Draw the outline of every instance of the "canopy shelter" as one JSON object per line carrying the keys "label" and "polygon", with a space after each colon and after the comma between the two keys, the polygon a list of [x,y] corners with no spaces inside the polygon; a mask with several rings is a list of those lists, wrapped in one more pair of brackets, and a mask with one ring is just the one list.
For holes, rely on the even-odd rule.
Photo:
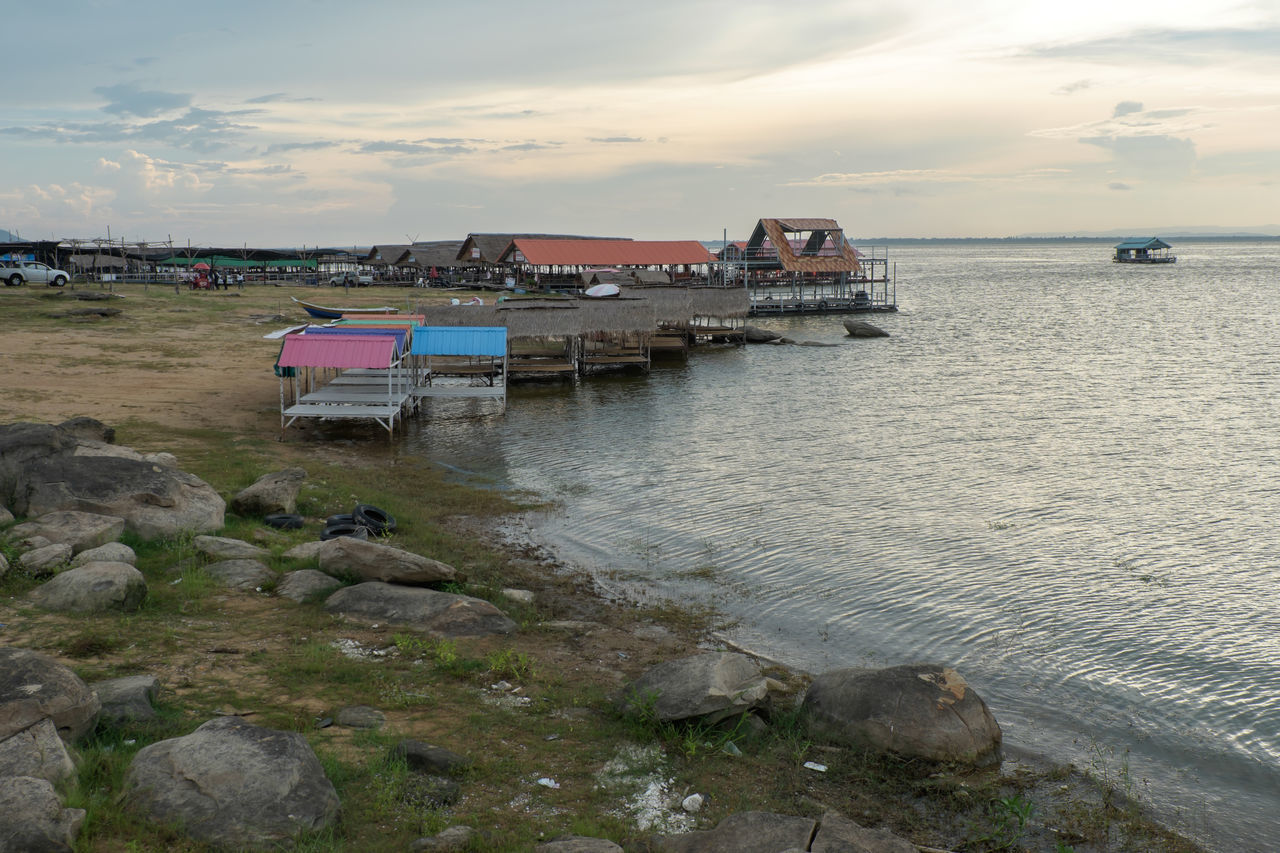
{"label": "canopy shelter", "polygon": [[[411,378],[404,366],[397,335],[388,331],[384,334],[360,334],[304,333],[285,336],[277,363],[277,372],[280,376],[281,422],[282,439],[286,428],[300,418],[331,419],[372,419],[392,434],[396,420],[411,399]],[[286,405],[285,384],[287,378],[292,385],[292,405]]]}
{"label": "canopy shelter", "polygon": [[1123,263],[1171,263],[1176,261],[1176,257],[1170,253],[1173,246],[1158,238],[1126,240],[1116,245],[1113,261]]}
{"label": "canopy shelter", "polygon": [[410,332],[409,328],[386,328],[350,326],[310,326],[303,330],[303,335],[314,336],[365,336],[382,337],[391,336],[396,342],[396,355],[404,355],[407,348],[407,342]]}
{"label": "canopy shelter", "polygon": [[505,409],[508,350],[507,328],[502,326],[419,326],[414,329],[410,352],[415,358],[414,371],[419,380],[413,392],[417,398],[447,397],[498,398]]}

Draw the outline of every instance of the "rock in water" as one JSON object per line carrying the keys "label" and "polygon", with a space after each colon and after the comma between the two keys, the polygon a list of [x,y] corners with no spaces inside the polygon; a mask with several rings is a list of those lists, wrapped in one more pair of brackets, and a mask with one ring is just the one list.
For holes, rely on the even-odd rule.
{"label": "rock in water", "polygon": [[849,319],[845,319],[843,323],[849,337],[866,338],[888,337],[889,333],[871,324],[864,321]]}
{"label": "rock in water", "polygon": [[882,669],[847,668],[824,673],[813,680],[801,708],[811,736],[941,762],[957,762],[981,765],[999,761],[1002,731],[984,702],[954,669],[934,664],[914,664]]}

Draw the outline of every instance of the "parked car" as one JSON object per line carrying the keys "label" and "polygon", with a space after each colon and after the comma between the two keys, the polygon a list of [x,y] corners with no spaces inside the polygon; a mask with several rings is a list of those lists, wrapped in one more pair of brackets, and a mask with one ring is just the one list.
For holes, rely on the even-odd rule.
{"label": "parked car", "polygon": [[0,263],[0,277],[4,282],[6,286],[19,286],[27,282],[45,283],[51,286],[61,287],[67,284],[70,279],[70,274],[65,271],[52,268],[43,263],[32,261],[5,261]]}
{"label": "parked car", "polygon": [[371,286],[373,283],[373,276],[369,275],[358,275],[352,272],[346,272],[329,277],[329,284],[332,286]]}

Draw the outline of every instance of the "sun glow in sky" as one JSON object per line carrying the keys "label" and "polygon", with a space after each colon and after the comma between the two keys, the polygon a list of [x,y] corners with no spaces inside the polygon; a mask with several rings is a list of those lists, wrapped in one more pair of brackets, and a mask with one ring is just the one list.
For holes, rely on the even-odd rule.
{"label": "sun glow in sky", "polygon": [[988,236],[1201,226],[1256,229],[1280,221],[1280,2],[1099,2],[814,0],[802,5],[714,0],[622,4],[568,0],[547,4],[493,0],[472,3],[306,0],[230,0],[216,5],[146,0],[51,0],[6,11],[6,32],[24,49],[6,68],[0,114],[0,226],[28,238],[99,237],[253,246],[347,245],[461,238],[471,231],[556,232],[672,239],[744,238],[759,217],[813,216],[838,218],[851,236]]}

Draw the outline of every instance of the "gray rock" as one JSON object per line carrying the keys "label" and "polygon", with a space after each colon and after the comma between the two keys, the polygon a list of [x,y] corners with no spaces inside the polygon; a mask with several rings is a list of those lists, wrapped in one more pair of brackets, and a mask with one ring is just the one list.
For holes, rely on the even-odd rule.
{"label": "gray rock", "polygon": [[331,575],[352,575],[366,581],[381,581],[400,584],[428,584],[456,580],[456,570],[447,564],[379,543],[343,536],[325,541],[318,551],[319,569]]}
{"label": "gray rock", "polygon": [[471,849],[471,843],[476,834],[473,828],[465,826],[452,826],[435,835],[415,840],[410,846],[411,853],[459,853]]}
{"label": "gray rock", "polygon": [[744,334],[746,343],[767,343],[778,340],[783,336],[779,333],[749,325],[745,327]]}
{"label": "gray rock", "polygon": [[812,853],[919,853],[916,845],[885,829],[868,829],[836,813],[827,813],[822,817],[816,836],[808,850]]}
{"label": "gray rock", "polygon": [[247,559],[258,559],[268,557],[271,553],[266,549],[238,539],[207,535],[198,535],[191,541],[195,550],[214,560]]}
{"label": "gray rock", "polygon": [[216,562],[205,566],[205,571],[223,585],[243,591],[255,591],[264,585],[274,582],[277,578],[277,574],[260,562],[250,559],[235,559]]}
{"label": "gray rock", "polygon": [[325,610],[360,620],[400,626],[424,632],[436,637],[447,638],[509,634],[516,629],[515,623],[490,603],[473,597],[378,582],[366,582],[338,590],[326,600]]}
{"label": "gray rock", "polygon": [[19,514],[38,516],[61,510],[75,510],[123,518],[127,529],[145,539],[172,537],[187,531],[206,532],[222,528],[226,504],[211,486],[194,476],[170,466],[149,462],[131,449],[82,440],[44,425],[20,424],[0,429],[0,500],[12,494],[9,504]]}
{"label": "gray rock", "polygon": [[[52,720],[46,717],[34,725],[0,741],[0,776],[28,776],[44,779],[55,784],[75,774],[75,765]],[[0,836],[0,849],[4,849],[2,836]]]}
{"label": "gray rock", "polygon": [[90,613],[111,611],[132,612],[139,608],[147,596],[147,586],[144,576],[134,567],[125,563],[95,562],[60,573],[30,593],[32,602],[43,609],[58,612]]}
{"label": "gray rock", "polygon": [[157,716],[153,704],[159,690],[157,678],[149,675],[138,675],[118,678],[94,683],[89,686],[96,692],[101,703],[101,718],[114,721],[144,721],[153,719]]}
{"label": "gray rock", "polygon": [[954,669],[934,664],[914,664],[876,670],[851,668],[824,673],[813,679],[801,708],[811,737],[937,761],[985,764],[999,761],[1002,731],[984,702]]}
{"label": "gray rock", "polygon": [[110,543],[83,551],[75,555],[71,562],[72,567],[78,567],[91,562],[112,562],[136,565],[137,557],[132,548],[120,542],[110,542]]}
{"label": "gray rock", "polygon": [[306,472],[303,468],[294,467],[264,475],[233,497],[230,506],[232,511],[242,516],[263,516],[271,514],[296,512],[296,500],[302,483],[306,477]]}
{"label": "gray rock", "polygon": [[206,723],[187,736],[157,742],[140,750],[129,767],[124,784],[127,807],[151,820],[179,824],[190,838],[223,847],[255,849],[277,849],[300,833],[318,831],[334,823],[340,808],[338,797],[310,746],[301,735],[255,726],[238,717],[222,717]]}
{"label": "gray rock", "polygon": [[864,321],[849,319],[845,319],[843,323],[849,337],[862,338],[866,338],[889,337],[889,333],[871,324]]}
{"label": "gray rock", "polygon": [[10,567],[7,559],[2,552],[0,555],[0,578],[3,578],[7,573]]}
{"label": "gray rock", "polygon": [[57,425],[57,429],[62,433],[82,440],[110,444],[114,443],[115,437],[115,430],[94,418],[83,416],[76,416]]}
{"label": "gray rock", "polygon": [[284,574],[276,588],[276,594],[301,603],[310,598],[328,594],[342,586],[340,581],[319,571],[311,569],[304,569]]}
{"label": "gray rock", "polygon": [[531,605],[535,602],[535,596],[533,592],[528,590],[509,588],[505,588],[501,590],[502,597],[520,604]]}
{"label": "gray rock", "polygon": [[751,710],[764,700],[769,692],[766,680],[756,662],[745,655],[734,653],[707,653],[663,663],[652,668],[622,691],[619,704],[626,713],[651,715],[660,722],[699,717],[711,723]]}
{"label": "gray rock", "polygon": [[61,543],[45,545],[23,553],[18,559],[18,563],[23,570],[35,577],[45,576],[51,574],[59,567],[68,563],[73,555],[72,546]]}
{"label": "gray rock", "polygon": [[415,775],[406,780],[407,793],[409,797],[432,808],[440,808],[450,806],[457,802],[461,795],[461,785],[456,781],[449,778],[431,775]]}
{"label": "gray rock", "polygon": [[0,525],[7,524],[15,520],[13,515],[5,506],[0,506]]}
{"label": "gray rock", "polygon": [[317,558],[320,552],[328,542],[326,541],[317,540],[302,543],[284,552],[283,557],[298,560],[308,560]]}
{"label": "gray rock", "polygon": [[0,739],[6,739],[46,718],[51,718],[64,742],[72,742],[92,728],[101,706],[97,696],[69,669],[51,658],[34,651],[10,647],[0,647]]}
{"label": "gray rock", "polygon": [[712,830],[691,832],[658,839],[654,848],[661,853],[776,853],[792,849],[807,851],[817,825],[813,819],[762,812],[742,812],[727,816]]}
{"label": "gray rock", "polygon": [[79,511],[55,511],[13,527],[9,535],[17,537],[40,535],[52,542],[70,545],[74,554],[116,541],[125,530],[124,518]]}
{"label": "gray rock", "polygon": [[0,849],[6,853],[70,853],[87,813],[81,809],[65,809],[50,781],[29,777],[0,777]]}
{"label": "gray rock", "polygon": [[540,844],[534,848],[536,853],[623,853],[623,848],[610,840],[578,836],[567,836]]}
{"label": "gray rock", "polygon": [[386,719],[385,714],[375,708],[365,705],[349,706],[339,709],[336,715],[336,721],[338,725],[354,728],[365,729],[374,729],[381,728],[385,723]]}
{"label": "gray rock", "polygon": [[464,772],[472,766],[471,760],[450,750],[414,740],[401,740],[391,751],[391,756],[404,759],[408,768],[416,772],[440,775],[451,775]]}
{"label": "gray rock", "polygon": [[10,540],[11,544],[18,549],[25,552],[26,551],[36,550],[54,544],[44,537],[39,535],[32,535],[30,536],[15,538]]}

